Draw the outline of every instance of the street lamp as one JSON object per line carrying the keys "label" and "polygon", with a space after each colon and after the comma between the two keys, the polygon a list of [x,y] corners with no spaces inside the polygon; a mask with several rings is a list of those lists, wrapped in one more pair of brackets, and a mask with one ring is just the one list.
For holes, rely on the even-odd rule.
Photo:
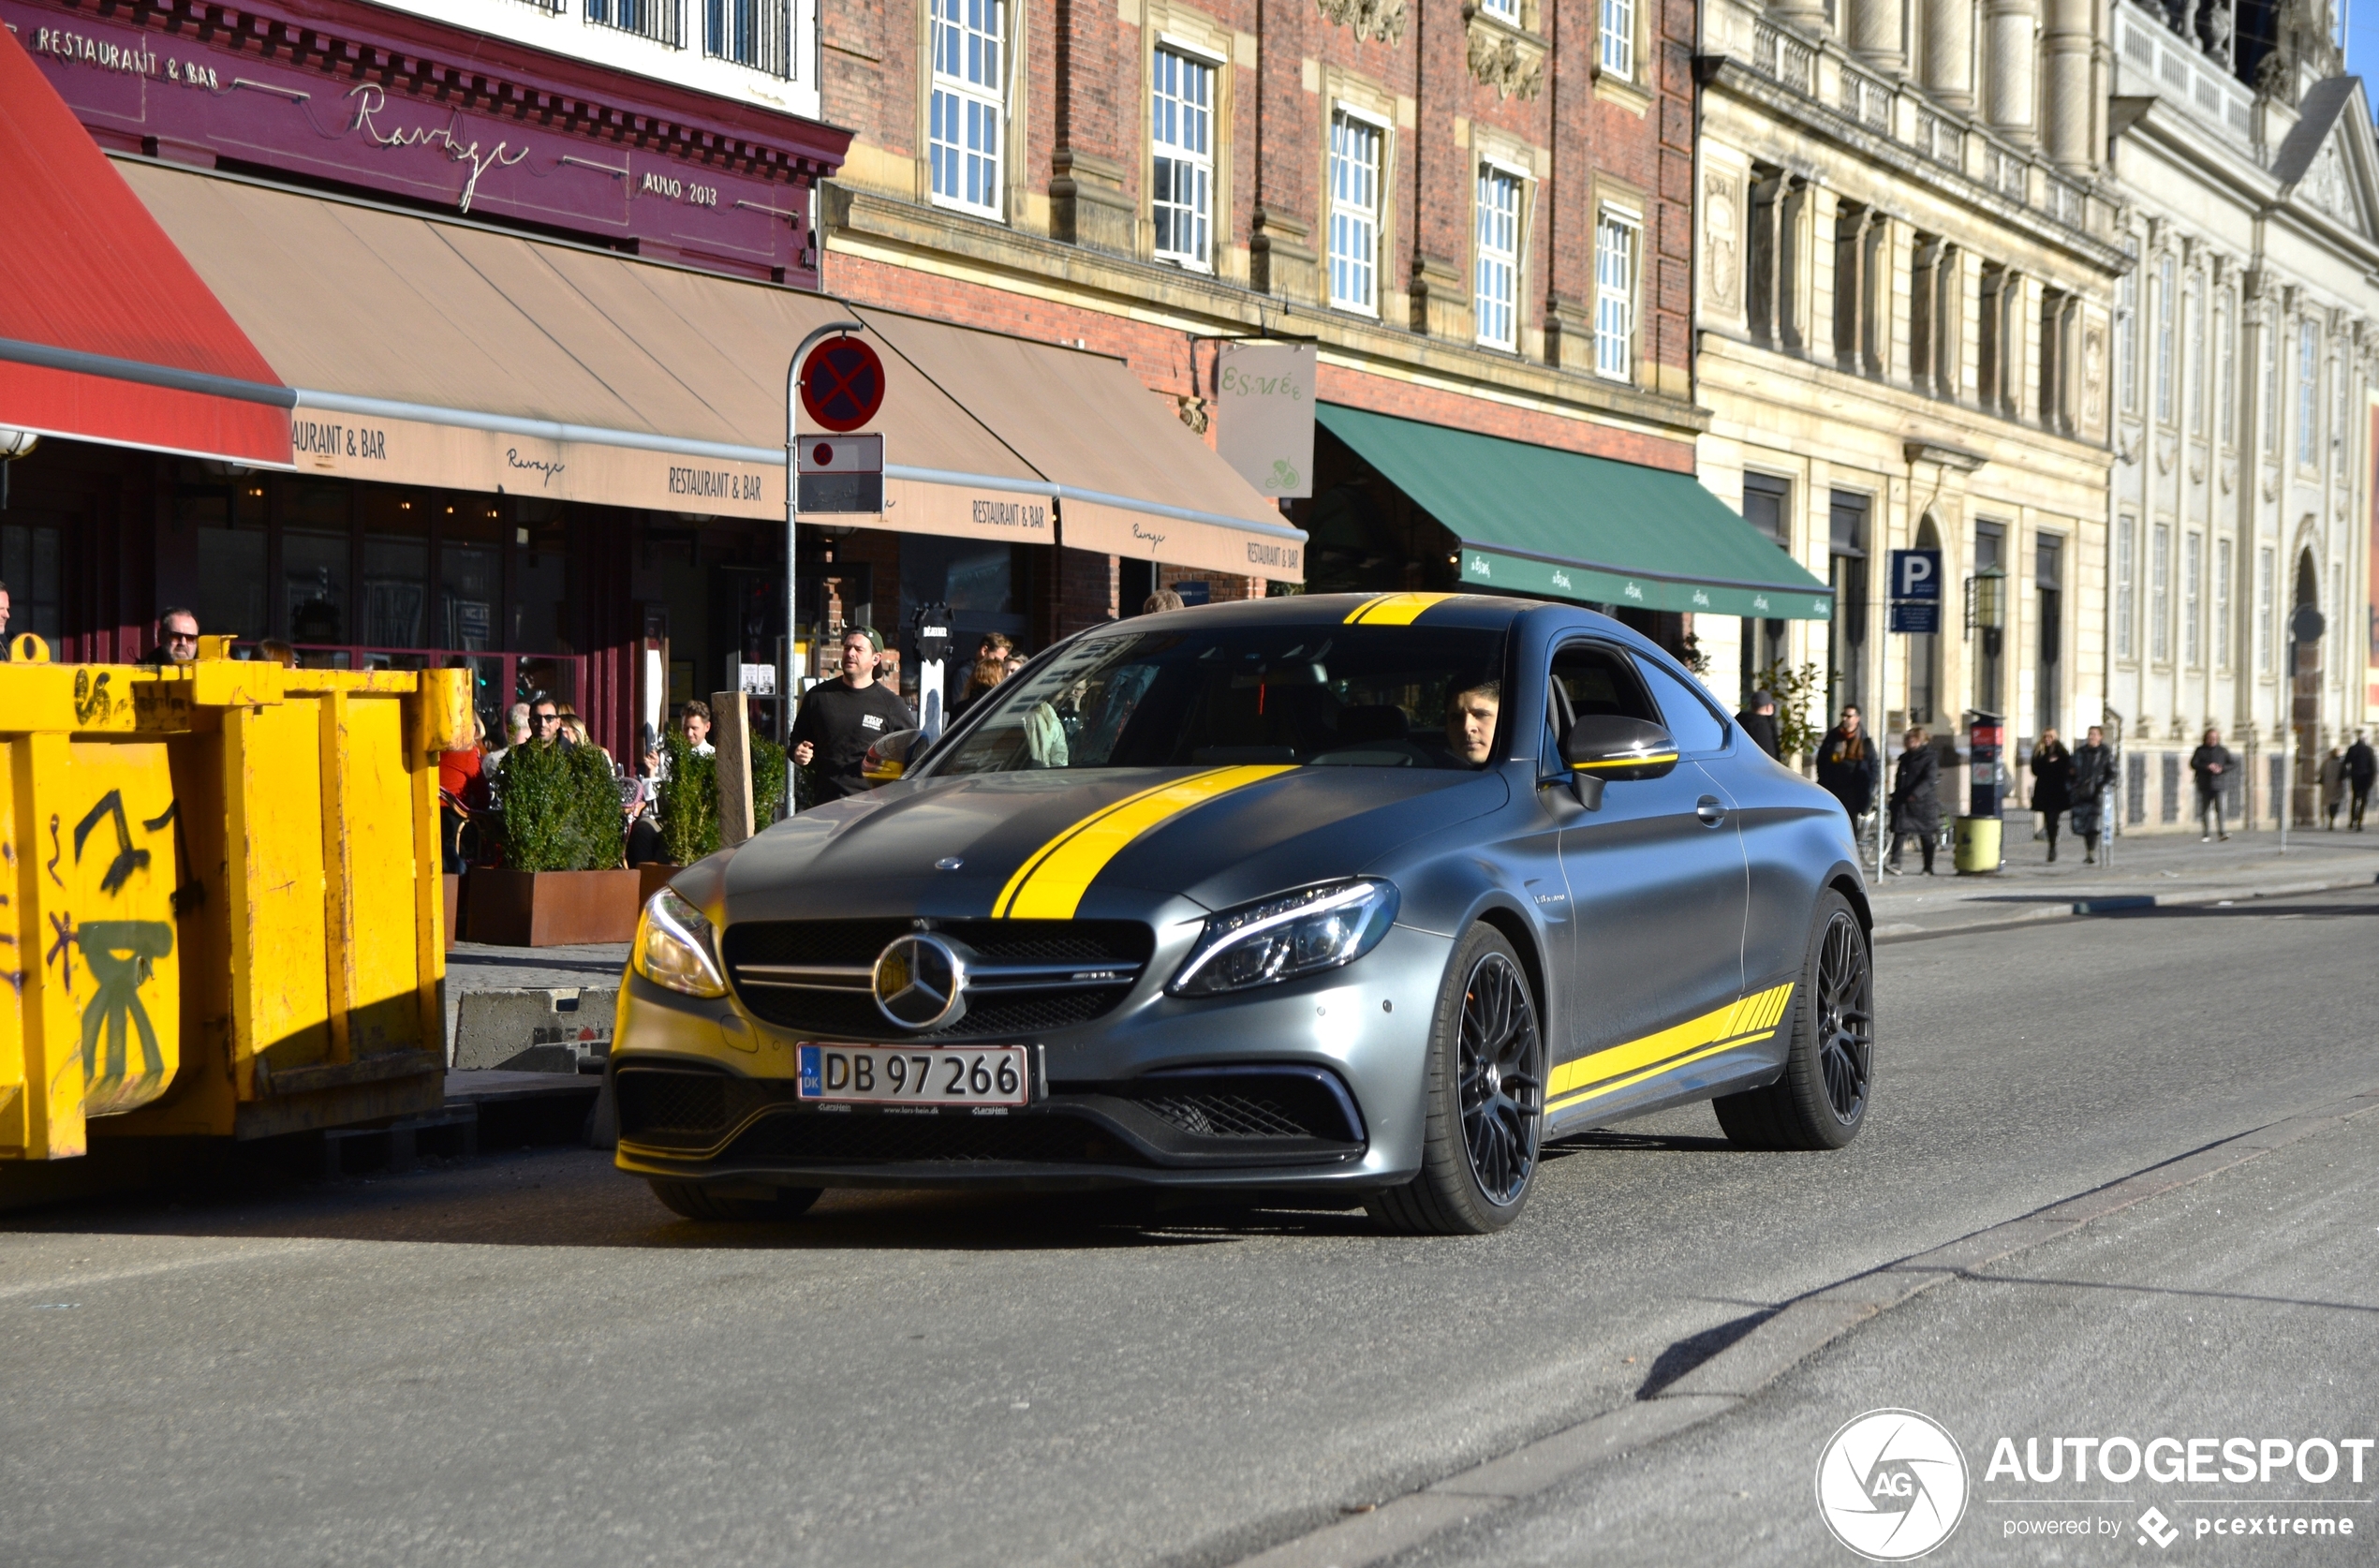
{"label": "street lamp", "polygon": [[1978,628],[1988,630],[2002,630],[2006,623],[2006,572],[2002,566],[1992,564],[1979,570],[1969,581],[1969,630]]}

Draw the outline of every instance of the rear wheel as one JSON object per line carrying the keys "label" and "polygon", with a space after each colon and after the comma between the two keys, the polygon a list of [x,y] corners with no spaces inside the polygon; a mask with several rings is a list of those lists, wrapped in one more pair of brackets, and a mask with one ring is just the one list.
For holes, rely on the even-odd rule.
{"label": "rear wheel", "polygon": [[1766,1087],[1717,1099],[1712,1104],[1727,1138],[1738,1147],[1773,1150],[1813,1150],[1843,1147],[1858,1134],[1870,1100],[1874,1069],[1873,986],[1870,945],[1866,932],[1844,895],[1830,888],[1821,895],[1813,919],[1809,951],[1794,1001],[1787,1059],[1782,1076]]}
{"label": "rear wheel", "polygon": [[811,1188],[779,1188],[773,1198],[721,1195],[699,1182],[648,1179],[655,1197],[674,1213],[690,1220],[715,1221],[789,1220],[805,1213],[820,1195],[821,1190]]}
{"label": "rear wheel", "polygon": [[1433,1018],[1425,1089],[1426,1113],[1423,1166],[1411,1182],[1367,1198],[1367,1212],[1385,1228],[1408,1234],[1476,1235],[1497,1231],[1518,1217],[1528,1199],[1539,1159],[1544,1101],[1544,1054],[1537,1005],[1515,951],[1500,932],[1483,923],[1473,926],[1457,949]]}

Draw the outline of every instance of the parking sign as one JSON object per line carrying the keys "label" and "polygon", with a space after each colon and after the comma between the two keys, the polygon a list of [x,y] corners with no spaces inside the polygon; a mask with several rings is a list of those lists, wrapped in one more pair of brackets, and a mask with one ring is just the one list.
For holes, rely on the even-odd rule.
{"label": "parking sign", "polygon": [[1942,553],[1938,550],[1891,550],[1889,556],[1891,599],[1895,600],[1938,600],[1941,597]]}

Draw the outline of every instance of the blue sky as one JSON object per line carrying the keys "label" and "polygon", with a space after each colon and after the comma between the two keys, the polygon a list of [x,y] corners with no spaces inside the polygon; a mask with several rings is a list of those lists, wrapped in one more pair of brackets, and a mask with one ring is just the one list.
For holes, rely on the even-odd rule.
{"label": "blue sky", "polygon": [[2379,0],[2351,0],[2347,11],[2345,52],[2349,72],[2370,79],[2379,75]]}

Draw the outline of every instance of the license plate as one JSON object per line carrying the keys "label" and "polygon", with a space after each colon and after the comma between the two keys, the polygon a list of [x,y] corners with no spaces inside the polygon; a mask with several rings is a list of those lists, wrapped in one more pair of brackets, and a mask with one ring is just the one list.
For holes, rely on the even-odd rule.
{"label": "license plate", "polygon": [[803,1043],[799,1047],[799,1097],[805,1101],[897,1105],[1024,1106],[1030,1102],[1030,1077],[1026,1046],[937,1048]]}

